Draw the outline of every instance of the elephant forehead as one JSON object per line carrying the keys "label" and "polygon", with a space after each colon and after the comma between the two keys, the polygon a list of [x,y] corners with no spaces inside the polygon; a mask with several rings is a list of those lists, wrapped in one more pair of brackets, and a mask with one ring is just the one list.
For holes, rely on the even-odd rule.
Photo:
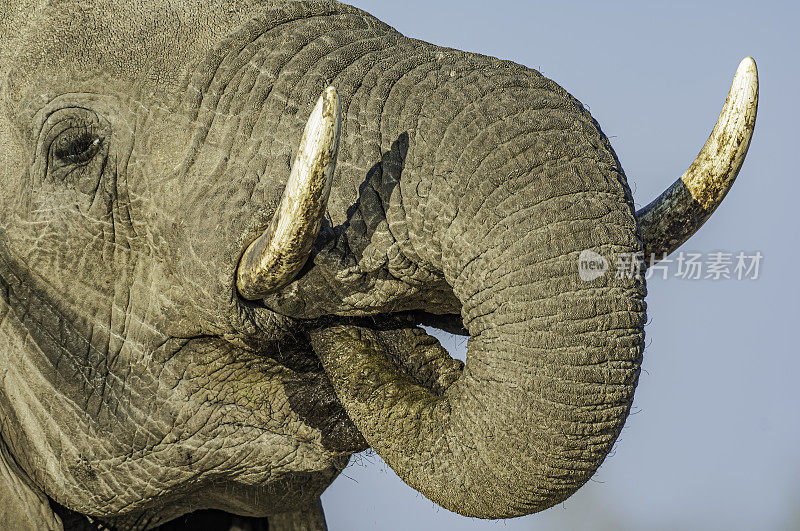
{"label": "elephant forehead", "polygon": [[26,93],[99,92],[118,82],[120,86],[135,87],[144,92],[171,92],[179,85],[186,64],[219,38],[214,34],[224,28],[224,24],[213,21],[214,10],[204,13],[191,2],[152,2],[101,0],[86,2],[52,0],[36,8],[31,8],[29,16],[18,18],[18,26],[8,33],[16,35],[16,55],[9,58],[7,96],[12,100],[24,100]]}
{"label": "elephant forehead", "polygon": [[246,21],[256,16],[300,5],[293,2],[281,2],[170,0],[155,2],[136,0],[46,0],[38,2],[11,0],[10,15],[0,19],[2,34],[9,37],[11,52],[0,56],[0,70],[10,73],[5,95],[12,101],[24,99],[26,95],[48,92],[96,92],[116,86],[148,94],[175,93],[181,90],[187,69],[214,48],[229,34]]}
{"label": "elephant forehead", "polygon": [[[258,36],[301,20],[334,15],[349,16],[370,26],[389,28],[368,14],[354,7],[334,2],[243,0],[206,1],[200,0],[165,0],[157,2],[138,0],[0,0],[0,37],[5,45],[0,50],[0,99],[24,119],[27,111],[34,112],[59,94],[71,93],[116,94],[151,106],[163,104],[170,108],[199,77],[214,76],[227,56],[240,54],[243,47],[258,40]],[[201,84],[192,88],[202,91],[209,88]]]}

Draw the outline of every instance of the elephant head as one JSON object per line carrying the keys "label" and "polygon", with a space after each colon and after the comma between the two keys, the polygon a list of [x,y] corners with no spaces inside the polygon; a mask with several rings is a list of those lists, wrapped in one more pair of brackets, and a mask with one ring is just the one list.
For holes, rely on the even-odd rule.
{"label": "elephant head", "polygon": [[[745,157],[755,121],[758,79],[752,58],[743,60],[717,126],[690,169],[654,203],[636,213],[625,175],[609,142],[587,110],[556,83],[522,65],[411,40],[357,8],[334,2],[181,0],[167,3],[56,0],[2,0],[0,20],[0,363],[0,501],[7,522],[57,527],[76,515],[123,528],[149,528],[193,511],[211,509],[293,525],[322,526],[315,501],[355,452],[370,446],[410,485],[445,508],[470,516],[501,518],[538,512],[567,498],[592,476],[617,439],[632,403],[643,351],[646,287],[641,275],[602,275],[588,281],[579,276],[578,260],[583,252],[650,263],[675,250],[705,222],[727,193]],[[418,324],[468,333],[468,362],[454,360]]]}

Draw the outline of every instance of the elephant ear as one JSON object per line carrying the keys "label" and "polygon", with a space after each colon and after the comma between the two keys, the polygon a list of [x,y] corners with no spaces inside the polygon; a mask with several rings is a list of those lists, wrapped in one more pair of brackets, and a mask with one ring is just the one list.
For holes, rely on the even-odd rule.
{"label": "elephant ear", "polygon": [[0,440],[0,529],[29,530],[63,531],[63,526],[61,521],[52,510],[48,499],[42,492],[35,488],[24,473],[16,463],[4,443]]}
{"label": "elephant ear", "polygon": [[[63,530],[62,522],[51,508],[48,498],[38,489],[33,484],[17,464],[3,441],[0,432],[0,529],[29,530]],[[0,0],[0,83],[15,51],[19,38],[27,28],[28,21],[34,17],[39,6],[43,4],[42,0]]]}

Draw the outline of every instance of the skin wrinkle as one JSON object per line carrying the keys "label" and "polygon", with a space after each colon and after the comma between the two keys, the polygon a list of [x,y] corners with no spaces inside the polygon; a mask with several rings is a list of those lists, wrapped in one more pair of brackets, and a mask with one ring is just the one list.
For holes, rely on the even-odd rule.
{"label": "skin wrinkle", "polygon": [[[545,279],[534,281],[520,282],[520,284],[511,284],[499,289],[501,290],[511,288],[526,286],[534,287],[539,284],[549,282],[561,280],[569,280],[574,278],[574,274],[564,273],[562,275],[549,277]],[[495,276],[494,278],[498,283],[505,280],[513,275],[518,275],[520,272],[510,269],[509,271],[502,273],[501,272],[499,277]],[[560,295],[561,297],[566,298],[579,292],[577,291],[563,291]],[[477,294],[470,294],[470,299],[474,302],[485,302],[489,298],[476,300]],[[554,257],[549,260],[543,260],[536,263],[538,264],[546,264],[551,261],[556,262],[559,257]],[[500,296],[505,294],[500,290]]]}
{"label": "skin wrinkle", "polygon": [[[570,279],[574,277],[574,273],[563,273],[560,277],[556,276],[552,276],[540,281],[526,281],[523,285],[530,286],[536,286],[549,281],[564,279]],[[469,275],[472,269],[476,268],[481,271],[479,262],[481,255],[475,257],[472,261],[465,265],[462,271],[464,275]],[[493,277],[496,282],[502,282],[508,277],[519,274],[514,268]],[[559,257],[553,257],[549,259],[544,259],[537,261],[537,265],[547,265],[550,261],[554,262],[558,261]],[[504,251],[504,254],[508,252],[506,248],[500,245],[488,249],[488,251]],[[475,302],[483,302],[489,298],[494,298],[498,295],[492,294],[487,294],[485,299],[479,300]],[[502,290],[507,288],[502,288],[498,293],[501,296],[505,295]],[[511,284],[508,288],[519,287],[519,286]],[[477,294],[474,294],[470,296],[474,301]],[[570,291],[565,293],[569,295]]]}
{"label": "skin wrinkle", "polygon": [[[318,65],[329,60],[332,54],[341,54],[343,50],[349,47],[363,46],[365,42],[382,40],[383,35],[378,35],[369,40],[363,39],[359,39],[354,44],[351,40],[354,35],[350,35],[351,39],[345,40],[345,46],[335,47],[337,43],[329,41],[335,36],[345,36],[344,32],[340,30],[333,32],[329,32],[318,39],[310,41],[301,51],[293,56],[292,59],[283,72],[292,72],[290,66],[295,62],[299,61],[299,58],[303,56],[303,52],[312,50],[317,43],[321,41],[326,41],[328,45],[333,47],[329,52],[315,58],[312,62],[309,70],[319,70]],[[293,83],[291,92],[296,92],[297,84],[302,81],[308,83],[308,80],[303,78],[302,76],[298,76]],[[325,83],[329,83],[333,80],[325,79]]]}
{"label": "skin wrinkle", "polygon": [[[468,275],[471,271],[472,267],[481,256],[477,254],[470,258],[470,261],[464,264],[459,264],[459,266],[455,269],[460,272],[461,277]],[[531,206],[531,208],[537,208],[546,205],[549,200],[557,198],[547,198]],[[548,260],[540,258],[536,261],[539,265],[547,265],[550,260],[555,260],[559,257],[554,257]],[[545,230],[552,225],[543,224],[540,230]],[[558,196],[558,198],[564,197],[568,195],[574,195],[572,194],[566,194],[563,196]],[[565,273],[564,276],[568,276],[572,273]],[[500,248],[499,243],[497,248]],[[508,272],[513,274],[513,271]],[[568,222],[571,223],[573,219]],[[531,234],[536,234],[532,232]]]}
{"label": "skin wrinkle", "polygon": [[[42,332],[51,339],[54,340],[59,339],[51,334],[48,327],[44,326],[43,322],[36,320],[36,317],[28,312],[29,305],[26,305],[19,319],[24,322],[28,320],[29,316],[35,321],[38,326],[35,328],[42,330]],[[88,388],[89,379],[87,376],[82,383]],[[3,301],[11,307],[13,306],[10,303],[10,298]],[[91,348],[91,342],[90,339],[87,343],[87,348]],[[61,318],[61,321],[66,324],[69,322]],[[47,302],[40,300],[40,304],[47,304]],[[56,344],[59,342],[55,341],[53,342]],[[64,349],[63,353],[67,353]]]}
{"label": "skin wrinkle", "polygon": [[[410,72],[404,71],[402,75],[398,77],[391,76],[389,84],[382,86],[378,84],[373,86],[373,89],[381,87],[386,96],[380,95],[376,98],[373,96],[370,101],[376,101],[376,112],[378,120],[377,128],[378,138],[378,146],[385,146],[383,130],[384,132],[383,123],[386,106],[394,90],[403,80],[405,76]],[[413,56],[406,59],[410,62]],[[391,134],[387,138],[394,138]],[[417,68],[419,64],[414,67]]]}
{"label": "skin wrinkle", "polygon": [[[220,81],[220,85],[213,91],[200,91],[203,94],[213,93],[219,103],[226,95],[230,80]],[[237,119],[237,115],[233,114],[229,114],[223,110],[217,109],[218,105],[214,105],[213,118],[219,118],[217,117],[233,118],[237,127],[237,135],[241,121]],[[239,50],[237,55],[241,55],[244,49],[257,42],[259,38],[263,37],[266,33],[262,33],[251,43],[243,44]],[[232,80],[236,78],[243,69],[250,65],[250,62],[245,62],[240,68],[236,69],[233,75],[230,79]],[[228,159],[224,159],[220,162],[220,166],[215,174],[219,175],[223,175],[226,168],[222,168],[222,165],[228,164]],[[234,135],[228,135],[231,139],[231,144],[223,147],[224,151],[229,152],[232,146],[232,139]],[[218,78],[217,74],[219,70],[215,70],[212,80],[216,80]],[[209,132],[213,126],[213,119],[212,120],[209,125]],[[249,61],[252,61],[257,53],[249,58]],[[269,92],[265,95],[265,99],[269,97]],[[247,138],[247,133],[243,136]],[[224,64],[224,60],[220,65]]]}
{"label": "skin wrinkle", "polygon": [[[491,208],[491,211],[494,211],[492,201],[498,196],[506,197],[510,194],[506,192],[505,188],[507,184],[502,182],[500,185],[496,186],[492,192],[484,197],[475,210],[482,210]],[[530,205],[529,209],[540,209],[548,204],[549,202],[558,200],[575,195],[575,194],[580,192],[565,192],[563,194],[544,198],[534,204]],[[541,227],[534,227],[535,230],[544,230],[549,227],[544,223]],[[496,224],[492,230],[497,230],[497,225]],[[491,233],[486,236],[491,237]],[[567,220],[568,223],[573,220]],[[532,170],[529,174],[533,174]],[[511,213],[512,217],[515,213]]]}
{"label": "skin wrinkle", "polygon": [[[334,81],[337,85],[348,80],[354,80],[350,86],[341,84],[342,94],[352,94],[352,97],[342,102],[342,116],[353,116],[354,120],[349,120],[347,124],[362,124],[359,113],[351,113],[350,105],[357,104],[356,111],[360,111],[358,104],[363,96],[362,89],[366,89],[365,80],[373,77],[380,69],[381,61],[397,52],[399,48],[398,44],[386,46],[384,36],[379,34],[368,41],[385,46],[372,51],[358,58],[344,68],[338,77]],[[363,46],[364,41],[360,40],[347,47]],[[347,130],[342,136],[346,138],[351,136]],[[362,70],[362,65],[368,66],[366,70]],[[362,123],[370,123],[365,121]]]}
{"label": "skin wrinkle", "polygon": [[[380,135],[381,125],[374,129],[376,134],[375,145],[380,147],[383,143]],[[363,78],[365,79],[372,76],[377,73],[376,67],[379,63],[377,62]],[[411,62],[412,58],[406,58],[395,67],[402,71],[405,70],[405,62]],[[393,234],[391,225],[387,225],[388,235],[396,241],[401,241]],[[395,86],[397,82],[394,73],[389,77],[392,81],[391,85]],[[372,303],[368,300],[364,300],[362,303],[362,307],[368,307]],[[372,95],[373,91],[377,88],[377,84],[373,84],[369,94]],[[362,80],[359,85],[359,90],[366,86]],[[396,279],[398,279],[398,275],[393,275],[390,270],[389,274]],[[359,121],[360,115],[357,115],[355,121]],[[361,263],[359,263],[359,269],[362,270]],[[358,93],[352,99],[356,100]],[[390,51],[394,50],[394,47],[390,47]],[[408,73],[404,73],[401,78],[407,74]],[[385,211],[383,216],[386,218]],[[378,287],[379,291],[381,288],[379,285]],[[372,100],[371,96],[368,101]],[[384,157],[380,156],[381,160]],[[353,306],[358,306],[357,303]],[[370,123],[371,121],[366,122]]]}
{"label": "skin wrinkle", "polygon": [[[465,147],[455,165],[457,167],[468,168],[465,163],[464,157],[475,152],[475,146],[481,144],[485,144],[485,137],[490,135],[490,129],[502,125],[518,116],[521,112],[526,112],[544,110],[549,110],[549,107],[542,106],[541,108],[533,107],[527,107],[516,112],[517,113],[504,115],[502,119],[496,121],[488,128],[481,128],[481,133],[475,137],[471,138]],[[492,155],[492,151],[486,150],[483,157],[478,160],[473,160],[473,168],[465,173],[474,177],[486,174],[481,172],[483,163]],[[470,125],[474,124],[479,119],[486,119],[476,112]],[[472,184],[469,176],[465,186],[468,189]],[[546,128],[545,133],[551,130]]]}
{"label": "skin wrinkle", "polygon": [[[312,46],[316,41],[310,41],[312,42],[303,43],[299,50],[296,50],[296,53],[286,54],[286,57],[289,62],[281,66],[277,69],[279,73],[285,71],[290,68],[289,67],[292,61],[305,50]],[[257,108],[260,108],[264,107],[269,108],[269,106],[265,104],[272,94],[271,90],[266,93],[263,99],[263,104],[254,106]],[[227,85],[223,85],[223,90],[218,89],[218,93],[221,94],[226,86]],[[267,31],[257,36],[260,37],[267,34]],[[208,127],[210,131],[212,126],[211,122]],[[216,70],[215,74],[212,79],[216,79]],[[326,57],[324,56],[319,59],[320,61]],[[276,79],[277,84],[281,79]],[[215,110],[214,116],[218,116]],[[254,120],[254,124],[256,124],[258,120]],[[207,93],[202,91],[201,91],[201,93]],[[240,52],[245,48],[243,47]]]}
{"label": "skin wrinkle", "polygon": [[[483,174],[489,174],[481,170],[484,170],[483,166],[484,164],[495,150],[486,150],[483,158],[477,161],[472,160],[475,164],[475,168],[472,172],[467,171],[468,174],[473,173],[478,175]],[[493,130],[499,124],[504,122],[508,119],[504,117],[501,121],[495,123],[488,127],[484,128],[482,133],[471,140],[471,142],[478,143],[478,138],[482,135],[493,136]],[[471,153],[471,146],[467,146],[467,148],[463,151],[458,163],[457,162],[456,167],[462,167],[467,168],[467,166],[462,164],[462,160],[466,153]],[[500,187],[496,187],[491,193],[493,194],[498,192]],[[497,150],[503,149],[504,145],[498,145]],[[508,140],[510,142],[519,137],[516,137]],[[468,179],[466,186],[469,186],[469,181]],[[486,199],[490,198],[486,195]],[[442,141],[445,139],[442,136]],[[520,135],[527,133],[520,133]]]}
{"label": "skin wrinkle", "polygon": [[[250,41],[254,44],[259,38],[268,34],[282,31],[282,26],[314,18],[314,14],[307,17],[297,17],[293,14],[285,17],[283,20],[279,20],[271,26],[268,23],[265,28]],[[217,72],[224,62],[224,59],[209,71],[208,81],[202,84],[197,93],[204,97],[205,94],[212,93],[213,91],[209,92],[212,83],[217,77]],[[197,72],[205,72],[205,69],[196,69],[194,74],[189,74],[185,79],[183,89],[179,92],[184,94],[194,87],[189,79],[196,79]],[[248,31],[249,27],[246,25],[237,32],[224,39],[221,45],[218,49],[227,47],[233,40],[242,36],[241,32]],[[197,113],[202,109],[202,101],[197,106],[189,104],[186,106],[191,109],[195,109]],[[241,53],[251,42],[240,46],[239,53]],[[193,121],[197,120],[200,114],[195,114]],[[279,71],[283,69],[285,65],[281,65]],[[292,54],[287,54],[290,59]],[[318,17],[323,15],[315,15]]]}
{"label": "skin wrinkle", "polygon": [[[472,124],[476,121],[480,115],[481,105],[486,105],[488,97],[495,97],[504,90],[513,86],[512,84],[495,87],[484,86],[477,83],[478,79],[488,81],[483,72],[475,71],[463,77],[464,91],[453,91],[455,96],[464,95],[467,103],[450,119],[448,124],[445,128],[437,145],[433,150],[433,160],[440,160],[442,149],[445,145],[447,139],[455,135],[458,128],[469,129],[460,124],[459,120],[467,115],[467,113],[472,113]],[[456,167],[464,167],[462,158],[472,151],[466,148],[454,165]],[[469,90],[475,91],[479,97],[468,94]]]}
{"label": "skin wrinkle", "polygon": [[[436,271],[422,260],[413,249],[413,245],[403,245],[402,242],[406,241],[406,237],[410,234],[406,223],[403,223],[404,230],[399,234],[395,234],[391,229],[399,225],[389,223],[389,229],[396,241],[401,242],[399,247],[404,257],[416,268],[431,272]],[[429,68],[425,73],[425,78],[436,71],[432,69],[437,65],[432,60],[428,62],[416,65],[412,70],[404,73],[392,86],[387,94],[387,101],[391,98],[394,88],[398,86],[402,80],[407,78],[414,74],[419,75],[419,70],[424,67]],[[409,195],[402,194],[403,187],[400,187],[401,198],[399,202],[399,211],[396,217],[401,220],[407,220],[405,205],[408,204],[412,209],[415,202],[408,199],[415,196],[419,197],[417,194]],[[420,118],[424,115],[424,110],[417,114],[417,122],[413,130],[416,133]],[[407,100],[404,100],[400,112],[400,116],[404,116],[405,106]],[[382,109],[386,108],[385,102]]]}
{"label": "skin wrinkle", "polygon": [[[329,53],[318,59],[317,63],[321,62],[325,60],[328,60],[331,54]],[[340,53],[342,49],[341,47],[333,50],[331,53]],[[365,41],[360,39],[357,44],[362,46]],[[380,42],[379,38],[369,39],[376,42],[376,44]],[[335,32],[330,35],[339,35],[343,32],[339,31],[340,32]],[[313,41],[307,45],[306,48],[309,47],[317,41]],[[347,46],[355,46],[355,44],[351,44]]]}
{"label": "skin wrinkle", "polygon": [[[394,202],[391,206],[397,210],[397,215],[391,220],[387,218],[389,231],[400,245],[408,239],[409,233],[406,221],[407,220],[405,202],[401,196],[399,201]],[[416,90],[418,85],[415,81],[421,79],[426,79],[435,71],[433,62],[428,61],[421,64],[414,64],[413,68],[403,73],[394,86],[398,86],[399,82],[404,79],[412,86],[412,90]],[[407,260],[418,268],[424,267],[420,260],[415,254],[412,246],[406,245],[406,249],[400,248]],[[401,99],[401,106],[399,110],[399,115],[404,120],[409,115],[406,111],[408,102],[417,99],[413,97]],[[411,130],[416,136],[420,118],[422,114],[422,108],[417,112],[411,115],[416,120]],[[403,64],[407,61],[416,60],[419,55],[408,58],[397,65]],[[406,158],[405,162],[406,166],[409,162]],[[386,97],[391,97],[391,91]],[[399,191],[402,195],[402,186]],[[405,198],[407,202],[410,198]]]}
{"label": "skin wrinkle", "polygon": [[[495,151],[487,151],[478,163],[474,174],[486,174],[492,172],[487,172],[486,165],[490,164],[490,157],[496,156]],[[501,151],[508,145],[525,135],[532,134],[529,130],[517,134],[506,140],[496,148]],[[502,184],[494,189],[491,193],[483,198],[481,203],[474,210],[482,210],[485,204],[501,191]],[[549,130],[545,132],[534,132],[537,138],[542,135],[545,135],[552,132]],[[501,120],[498,124],[510,121],[514,117],[512,116]],[[543,202],[554,198],[546,197]],[[526,147],[522,150],[530,149]]]}
{"label": "skin wrinkle", "polygon": [[[471,209],[472,210],[479,210],[483,208],[486,203],[492,196],[492,195],[497,193],[501,190],[502,186],[494,187],[490,193],[483,196],[480,203],[477,208]],[[456,271],[461,271],[462,273],[466,272],[469,268],[470,263],[472,263],[474,259],[479,256],[476,255],[470,258],[469,258],[467,262],[462,265],[460,264],[456,267]],[[456,218],[454,218],[449,225],[451,227]],[[544,198],[542,202],[550,200],[550,198]],[[466,211],[462,211],[466,215]],[[537,204],[532,206],[538,206]]]}
{"label": "skin wrinkle", "polygon": [[[402,242],[407,240],[409,244],[400,247],[404,255],[419,268],[427,270],[436,270],[435,265],[429,264],[421,255],[421,240],[424,236],[424,209],[423,214],[422,227],[414,221],[416,217],[409,215],[417,209],[424,208],[431,194],[428,194],[425,201],[418,201],[418,184],[424,179],[420,179],[413,187],[415,192],[410,193],[410,185],[406,188],[400,187],[400,202],[401,208],[399,214],[404,231],[402,235],[406,237],[398,240]],[[419,136],[420,142],[426,142],[421,124],[431,116],[426,109],[431,102],[428,98],[423,98],[419,111],[413,118],[414,122],[413,129],[415,139]],[[437,76],[437,70],[432,68],[440,62],[439,61],[427,63],[432,67],[412,90],[422,90],[421,87],[430,88],[430,79]],[[406,164],[424,173],[424,159],[415,165],[414,160],[414,152],[407,159]],[[434,169],[429,175],[438,176],[439,172]]]}

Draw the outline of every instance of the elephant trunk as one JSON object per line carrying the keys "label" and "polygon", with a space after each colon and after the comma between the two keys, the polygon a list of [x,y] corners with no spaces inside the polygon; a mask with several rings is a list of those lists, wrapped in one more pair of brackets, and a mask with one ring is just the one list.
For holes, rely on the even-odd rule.
{"label": "elephant trunk", "polygon": [[[377,332],[351,327],[335,327],[312,333],[312,340],[348,413],[376,452],[410,485],[446,508],[468,516],[502,518],[534,513],[564,500],[589,479],[610,450],[623,425],[633,399],[641,359],[644,306],[641,287],[624,281],[581,286],[576,265],[582,242],[571,234],[592,223],[568,221],[556,235],[548,229],[526,231],[517,243],[493,241],[454,280],[454,288],[464,304],[462,314],[470,335],[467,362],[460,379],[439,395],[400,373],[385,354],[389,349]],[[465,241],[479,241],[486,233],[478,234],[476,230],[462,234]],[[436,349],[427,344],[410,348]]]}
{"label": "elephant trunk", "polygon": [[[697,161],[682,179],[636,217],[629,188],[609,142],[584,107],[552,81],[527,68],[491,58],[440,48],[407,38],[349,6],[324,7],[350,14],[314,20],[314,30],[293,35],[306,45],[295,66],[310,65],[304,83],[293,76],[303,68],[290,68],[279,77],[292,94],[279,93],[277,112],[284,115],[285,101],[304,102],[322,81],[336,85],[342,98],[341,146],[325,222],[312,247],[308,247],[320,224],[297,224],[301,252],[291,252],[278,282],[265,282],[252,292],[268,310],[309,322],[311,341],[341,402],[367,441],[406,482],[442,506],[466,515],[498,518],[533,513],[564,500],[591,476],[609,452],[628,415],[639,373],[645,325],[645,283],[638,274],[642,251],[668,253],[699,228],[724,197],[743,161],[755,121],[758,87],[754,62],[744,60],[716,129]],[[331,324],[331,317],[364,317],[405,311],[460,315],[470,335],[467,362],[462,372],[453,371],[442,348],[419,330],[388,331],[366,326]],[[273,138],[300,136],[289,118],[270,131]],[[606,268],[580,275],[579,259],[585,255]],[[261,259],[253,270],[259,283],[269,270]],[[620,268],[609,272],[608,258]]]}
{"label": "elephant trunk", "polygon": [[[388,353],[395,347],[377,331],[351,326],[332,326],[311,332],[312,342],[346,410],[371,446],[408,484],[444,507],[470,517],[501,518],[534,513],[563,501],[591,477],[611,448],[629,412],[640,368],[645,317],[644,282],[635,275],[610,274],[588,281],[580,280],[578,258],[587,249],[607,257],[632,256],[641,251],[629,190],[607,141],[583,108],[562,94],[561,104],[537,111],[535,105],[553,94],[531,89],[524,99],[506,101],[506,111],[490,105],[475,110],[476,116],[497,118],[495,123],[482,126],[488,140],[471,143],[433,142],[440,165],[435,179],[408,177],[405,185],[426,191],[424,203],[405,209],[427,224],[432,212],[438,213],[423,245],[413,245],[414,260],[440,271],[460,303],[463,321],[470,334],[467,362],[459,379],[444,390],[433,390],[393,364]],[[440,347],[415,339],[402,346],[411,355],[431,358]],[[482,134],[451,127],[474,140]]]}

